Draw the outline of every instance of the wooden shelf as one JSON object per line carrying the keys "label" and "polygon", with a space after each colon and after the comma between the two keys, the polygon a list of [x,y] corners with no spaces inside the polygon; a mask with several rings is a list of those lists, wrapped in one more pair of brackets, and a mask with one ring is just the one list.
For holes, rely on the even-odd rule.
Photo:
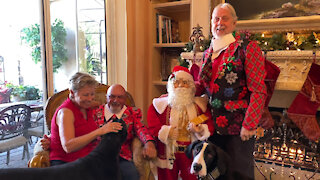
{"label": "wooden shelf", "polygon": [[185,0],[181,1],[169,2],[163,3],[159,3],[153,4],[154,9],[155,9],[162,12],[177,12],[190,11],[190,8],[191,0]]}
{"label": "wooden shelf", "polygon": [[167,81],[153,81],[154,86],[155,85],[162,86],[166,86],[167,85]]}
{"label": "wooden shelf", "polygon": [[[165,63],[165,61],[172,63],[176,62],[178,56],[179,57],[181,52],[183,52],[183,48],[185,47],[189,40],[190,33],[191,13],[191,8],[194,2],[195,1],[189,0],[184,0],[178,1],[168,2],[168,0],[155,0],[152,4],[152,28],[154,31],[152,39],[153,39],[152,48],[152,53],[151,72],[152,82],[150,86],[150,94],[149,101],[151,102],[153,98],[158,97],[163,94],[167,92],[166,86],[168,81],[164,81],[159,77],[163,77],[163,73],[167,74],[167,69],[161,69],[164,68],[168,68]],[[174,29],[178,31],[179,35],[179,41],[183,41],[176,43],[157,43],[157,39],[158,33],[156,29],[159,28],[157,22],[158,15],[162,15],[168,17],[175,22]],[[176,40],[172,42],[177,42]]]}
{"label": "wooden shelf", "polygon": [[186,47],[184,46],[188,43],[186,42],[183,42],[179,43],[154,43],[153,46],[156,47],[162,48],[163,47]]}

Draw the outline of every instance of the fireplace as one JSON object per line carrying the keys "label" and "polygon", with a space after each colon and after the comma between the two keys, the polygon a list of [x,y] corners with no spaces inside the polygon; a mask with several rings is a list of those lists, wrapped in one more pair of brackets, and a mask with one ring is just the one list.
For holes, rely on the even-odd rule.
{"label": "fireplace", "polygon": [[[272,108],[271,112],[272,116],[275,121],[275,126],[268,130],[264,130],[264,136],[258,139],[258,137],[255,146],[254,156],[257,163],[257,169],[261,175],[272,179],[270,176],[273,173],[281,173],[281,170],[275,171],[279,168],[288,168],[287,173],[290,171],[291,174],[288,174],[287,178],[289,179],[289,176],[294,177],[299,171],[304,172],[305,175],[309,173],[309,177],[303,177],[303,179],[313,177],[317,176],[318,170],[318,165],[320,158],[320,151],[319,142],[315,142],[310,140],[306,138],[303,134],[295,125],[286,115],[286,111],[279,108]],[[265,171],[266,167],[268,167],[268,173]],[[282,178],[286,179],[284,173]]]}
{"label": "fireplace", "polygon": [[[283,51],[271,51],[266,54],[267,59],[277,65],[281,71],[276,84],[276,88],[269,105],[269,109],[275,122],[274,127],[264,131],[264,136],[256,140],[254,155],[256,162],[256,179],[320,179],[319,166],[318,164],[320,160],[320,145],[318,141],[312,141],[307,138],[306,137],[287,115],[287,108],[291,105],[293,100],[300,90],[307,77],[312,62],[320,64],[320,51],[299,51],[285,50]],[[318,124],[320,120],[320,114],[318,110],[317,116]]]}

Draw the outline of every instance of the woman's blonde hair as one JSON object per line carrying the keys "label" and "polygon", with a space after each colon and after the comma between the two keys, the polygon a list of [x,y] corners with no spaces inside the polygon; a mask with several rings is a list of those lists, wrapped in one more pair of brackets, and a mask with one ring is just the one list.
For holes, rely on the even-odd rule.
{"label": "woman's blonde hair", "polygon": [[81,72],[77,72],[71,77],[69,81],[70,85],[70,87],[69,89],[75,92],[76,92],[80,89],[86,86],[95,87],[99,84],[98,83],[93,76],[90,75],[86,73]]}

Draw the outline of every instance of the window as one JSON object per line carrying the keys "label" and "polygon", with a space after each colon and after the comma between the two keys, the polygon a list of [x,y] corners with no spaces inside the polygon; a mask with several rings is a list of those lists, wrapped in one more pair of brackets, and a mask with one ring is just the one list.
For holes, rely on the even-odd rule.
{"label": "window", "polygon": [[[51,31],[53,35],[60,33],[59,38],[64,37],[65,43],[64,50],[60,49],[60,44],[56,44],[55,40],[63,40],[61,39],[53,39],[52,44],[53,52],[54,90],[59,91],[65,89],[68,85],[68,80],[71,75],[78,71],[87,72],[95,76],[98,81],[102,83],[106,83],[106,59],[105,26],[105,4],[104,0],[60,0],[58,1],[51,1],[50,6]],[[62,23],[64,28],[64,32],[60,29],[54,30],[58,23]],[[57,58],[63,53],[66,53],[66,57]],[[58,63],[62,63],[58,68]]]}
{"label": "window", "polygon": [[[99,82],[107,84],[106,38],[105,34],[106,30],[105,11],[105,0],[4,0],[0,2],[0,24],[1,22],[0,34],[0,110],[16,102],[22,102],[28,105],[32,105],[36,103],[41,105],[45,101],[47,96],[51,96],[53,92],[59,91],[69,87],[68,81],[71,75],[78,71],[87,72],[95,76]],[[31,121],[40,120],[38,125],[44,127],[43,116],[37,111],[32,114]],[[21,159],[20,154],[16,153],[19,157],[17,159]],[[32,154],[32,148],[29,152]],[[0,163],[1,168],[4,166]]]}
{"label": "window", "polygon": [[[44,92],[44,89],[52,83],[54,92],[62,90],[68,87],[68,80],[71,75],[78,71],[87,72],[95,76],[98,81],[102,83],[107,83],[106,51],[105,0],[46,0],[40,1],[28,0],[24,1],[16,0],[7,0],[0,3],[0,11],[2,27],[0,31],[0,103],[28,100],[35,100],[40,99]],[[43,41],[44,34],[51,32],[51,47]],[[43,84],[43,76],[51,71],[53,79],[47,80],[47,84]],[[45,27],[42,22],[46,17],[50,17],[51,27]],[[52,48],[52,57],[44,56],[44,50]],[[43,11],[44,17],[42,17],[42,6],[49,3],[50,11]],[[27,91],[32,91],[31,97],[25,97],[22,94]],[[51,59],[52,68],[43,63]],[[9,92],[5,94],[8,89],[14,89]],[[29,10],[36,8],[37,10]],[[9,100],[6,95],[10,97]]]}

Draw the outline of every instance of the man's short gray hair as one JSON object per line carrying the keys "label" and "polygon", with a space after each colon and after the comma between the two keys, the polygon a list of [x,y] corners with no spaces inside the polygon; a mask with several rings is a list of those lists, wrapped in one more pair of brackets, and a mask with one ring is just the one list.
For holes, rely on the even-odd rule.
{"label": "man's short gray hair", "polygon": [[80,89],[86,86],[95,87],[99,84],[98,83],[93,76],[90,75],[86,73],[81,72],[77,72],[71,77],[69,81],[70,85],[70,89],[76,92]]}
{"label": "man's short gray hair", "polygon": [[231,4],[227,3],[222,3],[218,4],[214,9],[213,12],[214,12],[218,9],[220,8],[227,9],[230,13],[234,20],[237,21],[238,17],[237,18],[236,12],[234,8]]}

